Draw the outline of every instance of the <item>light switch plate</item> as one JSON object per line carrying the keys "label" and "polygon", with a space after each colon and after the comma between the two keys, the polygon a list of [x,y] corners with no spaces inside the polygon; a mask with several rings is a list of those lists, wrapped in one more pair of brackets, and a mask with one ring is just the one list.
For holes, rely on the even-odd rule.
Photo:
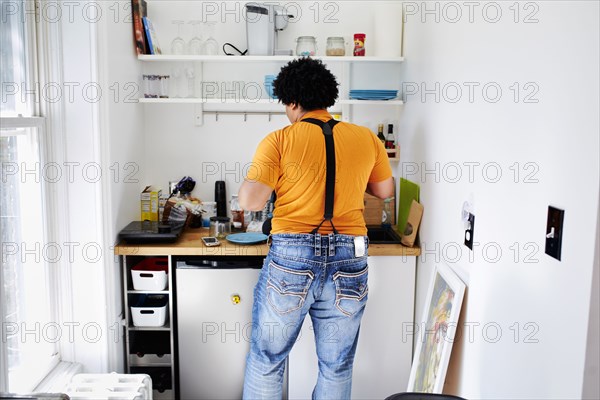
{"label": "light switch plate", "polygon": [[468,247],[468,248],[472,250],[473,248],[474,225],[474,223],[475,217],[473,213],[469,213],[468,216],[468,227],[465,231],[464,236],[464,245]]}
{"label": "light switch plate", "polygon": [[564,215],[564,210],[549,206],[548,211],[546,235],[545,253],[555,258],[560,261],[561,259],[562,236]]}

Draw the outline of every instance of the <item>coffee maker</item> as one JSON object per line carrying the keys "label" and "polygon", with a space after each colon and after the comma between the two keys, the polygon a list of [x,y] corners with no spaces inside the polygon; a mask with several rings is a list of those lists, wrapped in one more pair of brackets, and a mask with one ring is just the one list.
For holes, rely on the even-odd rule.
{"label": "coffee maker", "polygon": [[260,3],[247,3],[245,6],[248,49],[248,55],[293,55],[292,49],[286,49],[282,50],[277,48],[277,38],[278,32],[283,30],[287,27],[289,19],[295,17],[286,12],[283,6]]}

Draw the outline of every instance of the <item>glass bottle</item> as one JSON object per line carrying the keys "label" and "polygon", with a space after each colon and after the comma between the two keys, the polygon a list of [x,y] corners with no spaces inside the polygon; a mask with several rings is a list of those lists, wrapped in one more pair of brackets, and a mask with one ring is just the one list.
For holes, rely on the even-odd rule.
{"label": "glass bottle", "polygon": [[379,124],[378,127],[378,132],[377,136],[378,138],[384,145],[384,147],[386,143],[386,139],[383,134],[384,126],[384,124]]}
{"label": "glass bottle", "polygon": [[244,211],[241,207],[239,203],[238,194],[233,194],[230,204],[230,208],[232,216],[232,223],[234,231],[242,231],[244,226]]}
{"label": "glass bottle", "polygon": [[394,149],[395,147],[395,138],[393,132],[393,124],[388,124],[388,130],[387,137],[385,141],[385,148],[388,149]]}

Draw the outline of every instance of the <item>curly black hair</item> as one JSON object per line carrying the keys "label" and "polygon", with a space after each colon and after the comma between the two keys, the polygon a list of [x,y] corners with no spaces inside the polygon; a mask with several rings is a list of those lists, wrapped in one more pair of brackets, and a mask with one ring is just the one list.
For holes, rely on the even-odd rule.
{"label": "curly black hair", "polygon": [[275,95],[284,105],[296,104],[302,107],[304,110],[309,111],[320,109],[325,109],[334,105],[338,95],[338,84],[335,77],[325,66],[320,60],[305,57],[293,60],[283,67],[273,83],[273,90]]}

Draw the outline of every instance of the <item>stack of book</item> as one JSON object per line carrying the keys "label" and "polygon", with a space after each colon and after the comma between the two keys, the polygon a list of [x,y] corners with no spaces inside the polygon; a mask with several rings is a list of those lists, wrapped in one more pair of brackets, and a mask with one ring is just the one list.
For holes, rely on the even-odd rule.
{"label": "stack of book", "polygon": [[132,4],[133,27],[135,47],[138,55],[143,54],[162,54],[162,53],[157,36],[151,21],[147,16],[147,4],[146,0],[131,0]]}

